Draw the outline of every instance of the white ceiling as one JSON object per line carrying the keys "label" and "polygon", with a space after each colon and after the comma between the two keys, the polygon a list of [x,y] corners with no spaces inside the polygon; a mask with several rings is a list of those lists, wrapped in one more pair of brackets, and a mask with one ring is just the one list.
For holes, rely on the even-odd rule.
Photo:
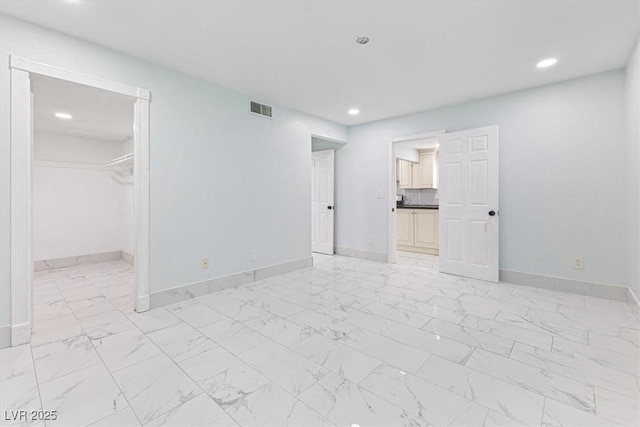
{"label": "white ceiling", "polygon": [[[639,25],[639,1],[252,1],[20,1],[2,0],[0,10],[4,13],[179,70],[248,94],[257,100],[296,109],[340,123],[351,125],[423,110],[623,67],[637,38]],[[545,57],[558,57],[558,66],[538,71],[534,64]],[[372,39],[367,46],[356,45],[355,40],[361,34]],[[360,116],[348,116],[347,109],[358,106]]]}
{"label": "white ceiling", "polygon": [[[125,137],[131,137],[133,133],[133,99],[125,96],[102,90],[60,80],[34,76],[32,83],[32,89],[34,96],[34,128],[39,131],[44,131],[65,134],[72,129],[94,133],[101,135],[107,134]],[[63,120],[54,116],[55,112],[63,112],[73,115],[72,120]]]}

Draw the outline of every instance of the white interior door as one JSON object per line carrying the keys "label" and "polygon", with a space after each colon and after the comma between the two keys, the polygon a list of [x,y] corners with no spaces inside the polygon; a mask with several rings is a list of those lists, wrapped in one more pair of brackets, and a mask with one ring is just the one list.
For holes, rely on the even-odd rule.
{"label": "white interior door", "polygon": [[498,181],[499,166],[498,159],[498,125],[446,134],[441,139],[439,176],[440,184],[439,192],[440,216],[439,222],[440,234],[439,266],[441,272],[483,280],[497,282],[499,275],[499,248]]}
{"label": "white interior door", "polygon": [[312,251],[327,254],[334,254],[334,151],[331,150],[312,152]]}

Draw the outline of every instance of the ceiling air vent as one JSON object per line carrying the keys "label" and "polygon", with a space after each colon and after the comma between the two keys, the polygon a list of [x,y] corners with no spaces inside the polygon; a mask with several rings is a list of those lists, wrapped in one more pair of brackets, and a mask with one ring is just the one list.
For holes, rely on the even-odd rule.
{"label": "ceiling air vent", "polygon": [[271,118],[272,116],[272,107],[265,105],[252,101],[251,100],[250,107],[250,112],[258,115]]}

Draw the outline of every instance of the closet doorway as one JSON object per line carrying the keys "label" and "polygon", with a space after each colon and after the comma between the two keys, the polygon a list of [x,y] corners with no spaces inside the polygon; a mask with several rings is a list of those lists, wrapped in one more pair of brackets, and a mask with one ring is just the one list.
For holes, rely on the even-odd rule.
{"label": "closet doorway", "polygon": [[39,328],[39,322],[59,319],[67,315],[82,319],[115,310],[133,312],[135,288],[134,263],[134,213],[133,116],[134,98],[70,82],[38,76],[34,76],[31,81],[33,97],[33,153],[32,194],[34,275],[33,290],[33,310],[34,328]]}
{"label": "closet doorway", "polygon": [[26,58],[12,56],[10,60],[11,76],[11,320],[11,345],[16,346],[34,340],[40,341],[65,330],[63,319],[79,321],[113,311],[147,311],[149,305],[149,91],[34,62]]}
{"label": "closet doorway", "polygon": [[312,135],[311,142],[311,251],[315,254],[333,255],[335,251],[335,217],[336,213],[335,198],[335,159],[337,152],[344,146],[346,142],[326,137]]}

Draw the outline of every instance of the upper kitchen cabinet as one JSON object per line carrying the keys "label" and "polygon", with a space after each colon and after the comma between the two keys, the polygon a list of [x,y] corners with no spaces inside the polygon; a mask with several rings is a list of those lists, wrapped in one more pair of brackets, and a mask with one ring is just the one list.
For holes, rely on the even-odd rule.
{"label": "upper kitchen cabinet", "polygon": [[398,176],[399,188],[404,189],[428,189],[437,188],[437,152],[433,150],[420,150],[419,163],[414,163],[402,159],[398,159],[398,165],[397,172]]}
{"label": "upper kitchen cabinet", "polygon": [[397,180],[399,184],[399,188],[403,189],[407,189],[414,188],[412,185],[413,181],[412,176],[412,162],[402,159],[398,159],[397,172]]}
{"label": "upper kitchen cabinet", "polygon": [[436,157],[434,152],[426,152],[420,154],[420,160],[417,166],[419,171],[418,176],[418,183],[417,188],[435,188],[435,157]]}

